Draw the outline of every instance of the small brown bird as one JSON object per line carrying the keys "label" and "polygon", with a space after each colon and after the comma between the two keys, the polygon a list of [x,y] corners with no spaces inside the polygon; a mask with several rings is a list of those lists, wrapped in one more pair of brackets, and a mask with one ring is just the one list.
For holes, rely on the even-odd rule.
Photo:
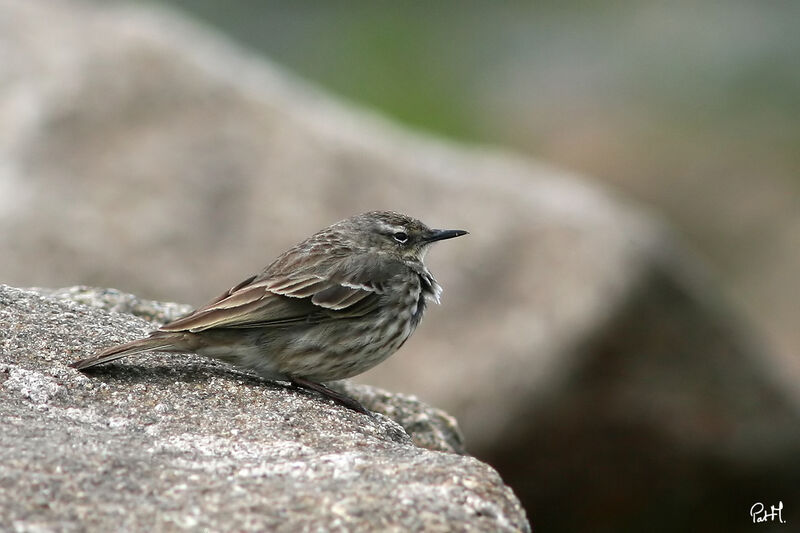
{"label": "small brown bird", "polygon": [[198,309],[155,330],[146,338],[108,348],[91,357],[71,364],[74,368],[85,369],[130,355],[154,350],[195,353],[253,370],[266,379],[291,382],[295,386],[313,390],[357,411],[369,414],[358,402],[325,386],[319,382],[343,379],[362,373],[383,361],[400,348],[416,328],[429,301],[438,303],[442,289],[422,261],[433,242],[465,235],[467,231],[430,229],[420,221],[399,213],[376,211],[355,216],[331,225],[286,251],[260,273],[250,277]]}

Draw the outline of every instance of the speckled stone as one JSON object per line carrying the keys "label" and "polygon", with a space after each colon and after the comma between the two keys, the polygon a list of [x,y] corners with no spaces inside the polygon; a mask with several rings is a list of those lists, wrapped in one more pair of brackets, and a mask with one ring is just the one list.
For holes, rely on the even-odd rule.
{"label": "speckled stone", "polygon": [[[128,301],[125,311],[144,308],[131,295],[87,288],[37,292],[0,285],[0,445],[0,529],[25,531],[200,530],[222,531],[407,530],[530,531],[518,499],[489,466],[460,453],[464,447],[454,419],[415,400],[359,385],[337,384],[379,413],[372,419],[315,396],[299,392],[194,355],[148,354],[110,364],[87,376],[70,368],[66,364],[108,344],[128,340],[147,332],[153,325],[140,318],[104,309]],[[180,308],[152,303],[144,316],[163,317]]]}

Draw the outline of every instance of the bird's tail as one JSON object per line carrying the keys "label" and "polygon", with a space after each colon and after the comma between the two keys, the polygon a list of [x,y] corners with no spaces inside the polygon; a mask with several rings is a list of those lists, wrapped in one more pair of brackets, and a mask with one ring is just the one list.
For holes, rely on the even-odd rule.
{"label": "bird's tail", "polygon": [[171,335],[160,335],[157,333],[150,337],[110,347],[90,357],[73,362],[69,366],[80,370],[106,363],[131,355],[161,349],[175,349],[175,338]]}

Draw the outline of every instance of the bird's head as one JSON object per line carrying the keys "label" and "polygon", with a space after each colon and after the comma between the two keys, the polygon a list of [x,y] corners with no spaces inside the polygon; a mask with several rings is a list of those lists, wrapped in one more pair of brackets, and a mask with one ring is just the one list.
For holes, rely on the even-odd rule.
{"label": "bird's head", "polygon": [[407,261],[422,261],[431,244],[435,242],[469,234],[463,230],[453,230],[431,229],[419,220],[399,213],[386,211],[374,211],[352,217],[339,223],[347,227],[348,231],[358,239],[366,249],[380,253],[386,253]]}

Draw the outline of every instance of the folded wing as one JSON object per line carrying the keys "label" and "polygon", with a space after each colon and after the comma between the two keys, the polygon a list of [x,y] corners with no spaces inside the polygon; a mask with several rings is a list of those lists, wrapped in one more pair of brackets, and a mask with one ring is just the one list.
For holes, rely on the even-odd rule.
{"label": "folded wing", "polygon": [[260,275],[249,278],[193,312],[161,327],[160,331],[173,332],[182,331],[197,332],[215,328],[233,328],[276,327],[363,316],[376,308],[384,291],[383,280],[392,274],[391,270],[377,271],[369,265],[377,265],[378,261],[360,260],[358,269],[348,268],[352,262],[337,264],[335,258],[315,257],[304,256],[302,265],[282,263],[280,271],[274,272],[269,268]]}

